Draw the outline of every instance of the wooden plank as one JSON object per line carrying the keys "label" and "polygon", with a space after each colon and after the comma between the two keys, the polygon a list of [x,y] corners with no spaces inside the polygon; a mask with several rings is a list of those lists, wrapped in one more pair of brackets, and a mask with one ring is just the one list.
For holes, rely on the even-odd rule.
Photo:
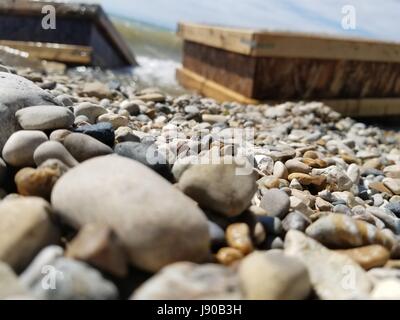
{"label": "wooden plank", "polygon": [[18,41],[0,40],[0,45],[3,46],[14,48],[21,51],[27,52],[31,57],[43,60],[54,61],[66,63],[81,64],[91,64],[92,48],[85,46],[68,45],[51,43],[29,42]]}
{"label": "wooden plank", "polygon": [[179,23],[177,34],[185,40],[200,43],[214,47],[230,51],[247,55],[251,55],[252,51],[251,45],[253,42],[254,32],[250,30],[215,27],[185,23]]}
{"label": "wooden plank", "polygon": [[[369,98],[365,99],[326,99],[320,101],[346,116],[361,117],[370,117],[389,116],[400,115],[400,98]],[[207,79],[191,71],[184,68],[177,69],[177,78],[180,84],[185,87],[194,90],[203,95],[213,98],[219,102],[232,101],[238,102],[244,104],[250,104],[254,105],[259,104],[267,104],[272,105],[282,103],[282,101],[272,100],[262,100],[264,101],[250,99],[214,82]]]}
{"label": "wooden plank", "polygon": [[226,101],[234,101],[245,104],[258,104],[259,101],[252,99],[248,98],[221,85],[213,81],[207,79],[187,69],[183,68],[179,68],[177,71],[177,78],[180,84],[186,88],[194,90],[203,95],[211,97],[221,102]]}
{"label": "wooden plank", "polygon": [[371,61],[379,61],[396,63],[400,63],[400,43],[369,40],[358,38],[341,38],[328,35],[321,35],[300,33],[282,32],[274,32],[240,29],[209,26],[185,23],[180,23],[178,33],[184,40],[196,42],[226,50],[248,55],[260,57],[285,57],[342,60]]}
{"label": "wooden plank", "polygon": [[56,10],[58,18],[69,18],[85,20],[93,22],[104,37],[109,41],[113,48],[129,65],[136,66],[137,63],[133,54],[124,40],[107,16],[100,5],[75,3],[67,3],[51,1],[28,1],[0,0],[0,13],[5,14],[14,14],[22,16],[43,16],[41,11],[43,6],[48,5],[54,6]]}

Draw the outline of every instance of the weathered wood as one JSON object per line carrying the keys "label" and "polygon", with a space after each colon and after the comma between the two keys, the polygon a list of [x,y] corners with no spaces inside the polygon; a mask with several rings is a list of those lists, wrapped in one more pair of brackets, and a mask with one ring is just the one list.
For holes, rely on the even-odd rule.
{"label": "weathered wood", "polygon": [[[0,3],[0,40],[23,41],[27,41],[49,43],[60,43],[68,45],[86,46],[92,48],[92,56],[91,65],[109,68],[119,67],[129,65],[137,65],[134,57],[129,48],[112,24],[100,6],[96,5],[76,4],[48,1],[34,1],[36,2],[2,0]],[[51,5],[55,7],[57,15],[57,27],[53,30],[42,30],[41,23],[43,17],[42,8],[46,5]]]}
{"label": "weathered wood", "polygon": [[300,33],[284,32],[275,32],[251,30],[202,25],[186,23],[180,23],[178,29],[178,33],[184,40],[195,42],[229,51],[256,57],[286,57],[301,58],[345,60],[366,61],[400,62],[400,43],[369,40],[360,38],[341,38],[328,35],[320,35]]}
{"label": "weathered wood", "polygon": [[[320,101],[346,116],[361,117],[392,116],[400,115],[400,98],[365,98],[363,99],[324,99]],[[194,90],[203,95],[211,97],[220,102],[232,101],[241,103],[254,105],[259,104],[266,104],[273,105],[284,102],[283,100],[260,100],[250,99],[217,83],[184,68],[177,69],[177,77],[179,82],[185,87]]]}
{"label": "weathered wood", "polygon": [[39,59],[66,63],[79,64],[90,64],[91,60],[92,49],[90,47],[84,46],[67,45],[63,44],[47,43],[34,42],[16,41],[0,40],[0,45],[9,47],[17,49],[28,53],[30,57]]}

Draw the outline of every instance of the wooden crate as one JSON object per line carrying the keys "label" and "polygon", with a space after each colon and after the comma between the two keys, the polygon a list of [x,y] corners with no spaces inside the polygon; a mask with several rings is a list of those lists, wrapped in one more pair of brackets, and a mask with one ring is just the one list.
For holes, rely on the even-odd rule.
{"label": "wooden crate", "polygon": [[327,101],[335,105],[345,113],[353,115],[400,114],[400,82],[400,44],[358,39],[346,39],[305,34],[257,31],[207,26],[181,23],[177,32],[184,39],[183,58],[183,68],[178,71],[178,79],[183,85],[214,97],[245,102],[301,100],[316,100]]}
{"label": "wooden crate", "polygon": [[[114,68],[133,65],[137,65],[133,55],[125,42],[116,30],[100,6],[96,5],[78,4],[46,1],[0,0],[0,37],[1,45],[13,47],[20,50],[26,51],[36,58],[51,60],[73,65],[89,65],[107,68]],[[56,29],[43,30],[42,25],[43,16],[42,9],[44,5],[53,5],[56,10]]]}

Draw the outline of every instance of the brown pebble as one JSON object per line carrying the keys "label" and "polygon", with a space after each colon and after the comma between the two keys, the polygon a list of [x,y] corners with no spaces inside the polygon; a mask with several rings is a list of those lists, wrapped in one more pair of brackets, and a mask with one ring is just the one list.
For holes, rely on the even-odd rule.
{"label": "brown pebble", "polygon": [[381,193],[386,193],[390,195],[394,195],[393,194],[382,182],[373,182],[368,185],[369,189],[371,189]]}
{"label": "brown pebble", "polygon": [[253,246],[250,234],[250,229],[248,225],[244,223],[235,223],[228,226],[226,230],[226,238],[227,242],[230,247],[235,248],[242,252],[245,255],[253,251]]}
{"label": "brown pebble", "polygon": [[322,186],[326,181],[326,177],[321,175],[319,176],[312,176],[307,174],[301,173],[293,173],[289,175],[288,180],[291,181],[294,179],[298,180],[300,183],[301,184],[307,186],[307,185],[311,185]]}
{"label": "brown pebble", "polygon": [[51,192],[57,180],[61,177],[62,173],[58,169],[54,168],[46,167],[34,169],[35,168],[24,168],[18,171],[15,177],[15,181],[17,188],[19,194],[26,196],[36,196],[41,197],[45,199],[50,199]]}
{"label": "brown pebble", "polygon": [[122,277],[126,276],[128,272],[126,256],[122,249],[114,232],[107,226],[99,224],[88,224],[83,227],[75,238],[67,245],[66,256],[75,259],[83,261],[93,265],[100,269],[118,277]]}
{"label": "brown pebble", "polygon": [[390,252],[384,247],[380,245],[370,245],[366,246],[352,249],[342,250],[337,250],[335,251],[346,255],[351,258],[359,264],[365,269],[368,270],[374,268],[383,266],[389,260],[390,256]]}
{"label": "brown pebble", "polygon": [[229,247],[224,247],[219,250],[216,255],[216,258],[218,262],[224,265],[229,266],[238,261],[242,259],[244,256],[241,251],[237,249]]}

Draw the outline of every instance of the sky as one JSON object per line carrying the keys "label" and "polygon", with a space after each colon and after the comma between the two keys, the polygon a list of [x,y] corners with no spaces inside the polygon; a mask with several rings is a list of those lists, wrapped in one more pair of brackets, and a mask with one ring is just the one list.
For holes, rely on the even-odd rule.
{"label": "sky", "polygon": [[[272,30],[313,32],[335,34],[351,36],[359,36],[385,40],[400,41],[400,0],[266,0],[96,0],[80,0],[80,2],[94,2],[101,3],[107,12],[115,15],[122,16],[175,31],[178,21],[185,21]],[[342,28],[342,21],[343,17],[342,8],[346,5],[351,5],[355,7],[356,21],[356,30],[346,30]],[[76,0],[67,0],[73,2]]]}

